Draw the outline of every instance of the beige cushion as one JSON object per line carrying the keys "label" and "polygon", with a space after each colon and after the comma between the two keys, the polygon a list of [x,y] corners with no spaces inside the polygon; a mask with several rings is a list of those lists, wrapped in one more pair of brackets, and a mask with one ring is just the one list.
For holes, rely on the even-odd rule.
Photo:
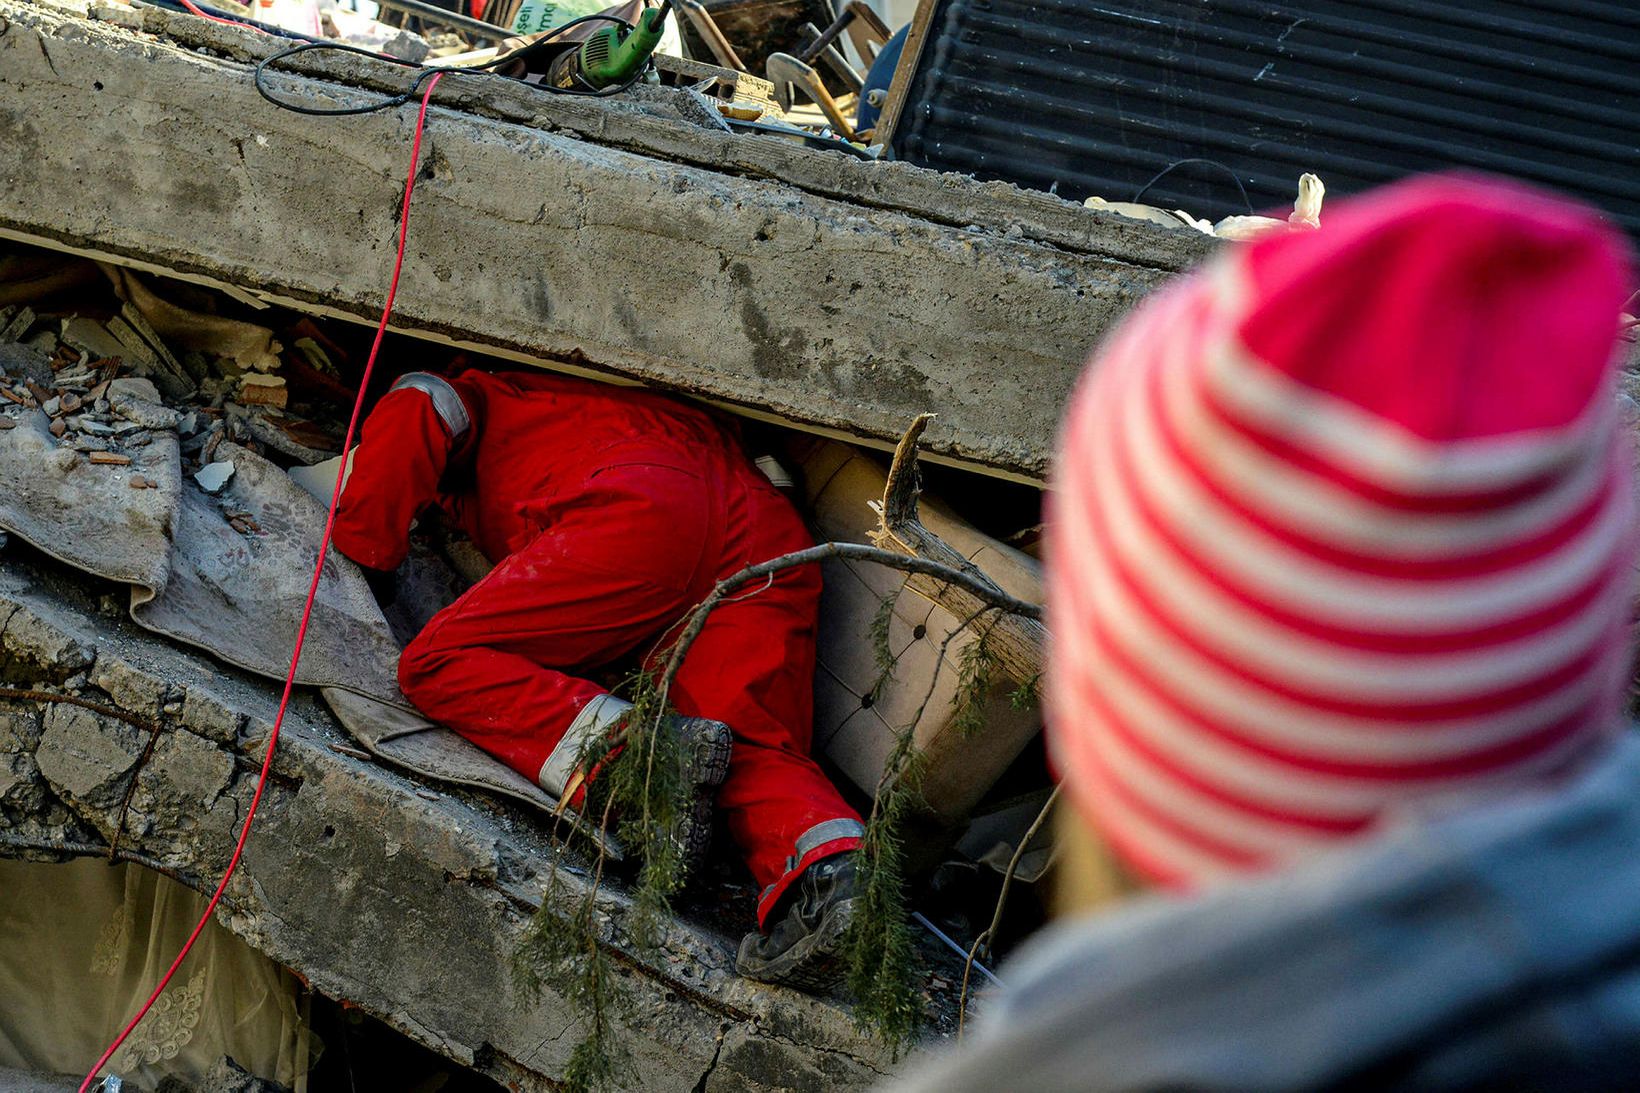
{"label": "beige cushion", "polygon": [[[874,564],[836,561],[825,563],[816,682],[815,748],[862,790],[874,792],[897,731],[915,722],[915,740],[932,757],[922,788],[933,817],[947,824],[959,822],[1040,729],[1036,704],[1015,710],[1010,696],[1018,684],[1000,677],[985,703],[985,729],[966,741],[950,740],[961,654],[974,638],[964,633],[950,642],[936,678],[941,645],[959,623],[950,613],[905,587],[904,573]],[[817,536],[821,539],[867,543],[878,520],[869,502],[880,500],[887,475],[884,463],[846,444],[804,438],[793,453],[802,467]],[[921,509],[924,525],[981,568],[1006,592],[1033,603],[1042,600],[1038,562],[980,532],[925,494]],[[897,665],[894,676],[874,702],[868,696],[881,671],[871,649],[870,626],[885,597],[895,597],[888,643]]]}

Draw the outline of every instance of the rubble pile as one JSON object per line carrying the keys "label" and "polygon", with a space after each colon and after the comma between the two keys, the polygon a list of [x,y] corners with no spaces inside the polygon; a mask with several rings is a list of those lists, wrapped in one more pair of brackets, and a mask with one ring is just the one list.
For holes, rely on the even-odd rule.
{"label": "rubble pile", "polygon": [[[159,432],[175,433],[181,454],[181,473],[192,478],[206,493],[217,494],[233,475],[233,462],[218,457],[221,444],[227,440],[286,465],[319,463],[338,452],[343,422],[338,409],[346,392],[332,354],[338,352],[309,321],[298,323],[299,335],[284,352],[270,334],[267,351],[248,368],[235,357],[195,349],[176,354],[133,305],[125,302],[113,316],[101,320],[78,314],[43,315],[27,304],[0,307],[0,429],[15,429],[32,410],[44,413],[64,468],[81,461],[123,475],[132,489],[153,488],[161,483],[134,468]],[[302,376],[320,421],[290,411],[291,387],[283,371],[287,365]],[[254,533],[256,524],[239,514],[225,513],[225,519],[244,534]]]}

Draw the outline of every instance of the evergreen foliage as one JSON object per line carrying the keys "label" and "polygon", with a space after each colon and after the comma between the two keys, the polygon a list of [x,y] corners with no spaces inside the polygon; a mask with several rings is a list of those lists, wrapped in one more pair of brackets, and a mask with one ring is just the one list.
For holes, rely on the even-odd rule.
{"label": "evergreen foliage", "polygon": [[[658,948],[671,913],[670,899],[685,883],[684,864],[674,832],[689,805],[678,738],[664,724],[671,712],[650,671],[639,671],[624,688],[633,704],[616,733],[605,739],[589,740],[583,747],[576,769],[595,773],[586,783],[582,818],[597,816],[600,830],[610,831],[642,856],[642,867],[620,930],[639,952],[652,953]],[[616,987],[611,959],[604,949],[603,918],[595,906],[605,858],[601,845],[592,884],[565,906],[558,899],[569,887],[555,884],[565,844],[560,842],[543,899],[513,957],[513,980],[521,995],[535,1002],[548,984],[582,1014],[583,1036],[572,1052],[561,1082],[570,1093],[616,1088],[637,1076],[628,1047],[615,1035],[614,1019],[629,1000]]]}
{"label": "evergreen foliage", "polygon": [[887,595],[883,598],[868,627],[868,639],[875,663],[878,667],[879,673],[868,694],[874,705],[881,698],[885,688],[895,677],[897,662],[890,643],[891,628],[898,597],[898,592]]}
{"label": "evergreen foliage", "polygon": [[921,1019],[920,969],[909,925],[901,825],[918,800],[918,786],[923,770],[923,758],[908,727],[900,731],[888,760],[860,848],[856,852],[857,883],[860,902],[844,942],[848,960],[848,987],[855,1000],[855,1020],[896,1049],[911,1039]]}
{"label": "evergreen foliage", "polygon": [[1023,710],[1037,703],[1040,697],[1041,674],[1037,673],[1029,680],[1018,685],[1009,695],[1011,705],[1016,710]]}
{"label": "evergreen foliage", "polygon": [[958,660],[957,691],[954,699],[953,726],[965,740],[984,730],[986,724],[986,700],[996,684],[1000,671],[1000,663],[986,642],[989,632],[988,628],[962,649]]}

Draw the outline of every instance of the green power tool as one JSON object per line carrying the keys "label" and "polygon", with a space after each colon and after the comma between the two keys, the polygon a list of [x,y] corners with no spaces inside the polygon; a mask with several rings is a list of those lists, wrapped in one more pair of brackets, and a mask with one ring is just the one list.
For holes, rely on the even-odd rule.
{"label": "green power tool", "polygon": [[659,7],[645,9],[633,28],[620,23],[599,29],[577,48],[566,50],[552,60],[546,82],[560,89],[584,92],[596,92],[625,83],[636,75],[648,61],[662,37],[666,18],[671,9],[672,0],[665,0]]}

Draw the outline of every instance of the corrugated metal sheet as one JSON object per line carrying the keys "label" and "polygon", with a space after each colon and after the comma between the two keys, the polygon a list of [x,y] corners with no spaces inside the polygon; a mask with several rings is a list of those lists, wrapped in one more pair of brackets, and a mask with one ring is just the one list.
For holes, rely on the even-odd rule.
{"label": "corrugated metal sheet", "polygon": [[[1235,171],[1260,210],[1291,204],[1300,172],[1316,171],[1334,194],[1352,192],[1414,172],[1457,166],[1506,173],[1578,195],[1608,210],[1632,234],[1640,237],[1640,4],[1552,0],[1442,4],[1397,0],[1292,4],[1237,0],[1122,2],[1118,0],[941,0],[891,146],[899,158],[933,167],[1012,181],[1078,199],[1093,194],[1124,201],[1168,164],[1195,156],[1217,161]],[[1152,188],[1145,200],[1215,218],[1246,210],[1224,172],[1196,165],[1179,168]]]}

